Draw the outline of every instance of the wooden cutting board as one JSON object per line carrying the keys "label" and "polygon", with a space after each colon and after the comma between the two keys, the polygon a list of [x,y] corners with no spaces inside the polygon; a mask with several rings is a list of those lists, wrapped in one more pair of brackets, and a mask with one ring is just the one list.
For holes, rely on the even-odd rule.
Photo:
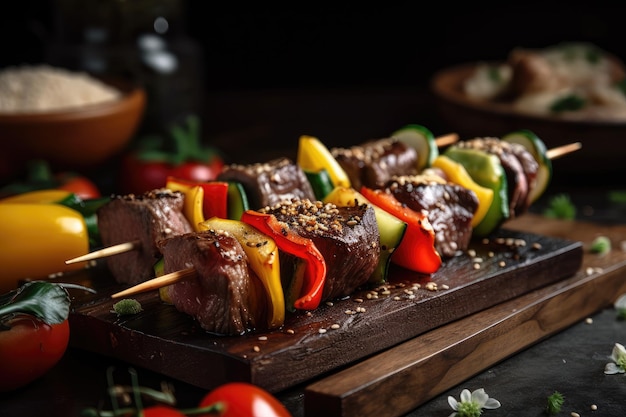
{"label": "wooden cutting board", "polygon": [[[403,415],[485,369],[535,343],[613,304],[619,295],[626,293],[626,253],[622,243],[626,241],[626,225],[611,226],[569,221],[550,220],[532,215],[527,215],[506,225],[511,228],[580,241],[583,245],[584,254],[582,267],[572,276],[432,330],[307,386],[304,391],[305,415],[343,416],[378,417]],[[601,235],[610,237],[613,250],[606,256],[590,253],[589,248],[594,238]],[[372,401],[372,398],[393,398],[393,407],[388,407],[385,401]]]}
{"label": "wooden cutting board", "polygon": [[[272,392],[276,392],[344,368],[366,358],[460,319],[566,279],[580,270],[583,257],[583,244],[563,236],[549,237],[526,232],[504,229],[488,242],[477,241],[472,244],[473,253],[465,253],[445,262],[441,269],[430,277],[397,268],[393,272],[389,284],[375,293],[367,290],[359,291],[351,297],[323,305],[317,310],[288,317],[284,327],[275,331],[228,337],[206,334],[191,318],[159,300],[157,290],[134,296],[142,305],[143,311],[137,315],[120,317],[112,312],[114,301],[109,296],[121,289],[102,266],[64,277],[64,281],[73,281],[99,290],[96,295],[72,290],[73,308],[70,317],[72,333],[70,342],[72,346],[124,360],[130,363],[206,389],[234,380],[252,382]],[[337,391],[321,393],[313,387],[308,396],[336,397]]]}

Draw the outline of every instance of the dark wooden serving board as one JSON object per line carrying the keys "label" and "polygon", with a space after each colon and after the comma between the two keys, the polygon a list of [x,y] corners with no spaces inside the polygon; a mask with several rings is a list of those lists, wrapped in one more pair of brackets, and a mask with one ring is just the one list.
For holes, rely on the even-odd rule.
{"label": "dark wooden serving board", "polygon": [[[404,415],[429,400],[506,358],[562,330],[604,308],[611,306],[620,295],[626,293],[626,252],[622,243],[626,241],[626,225],[613,226],[582,222],[551,220],[534,215],[528,215],[506,225],[523,231],[533,231],[555,237],[575,240],[583,243],[583,263],[581,268],[572,276],[498,304],[427,332],[328,376],[318,379],[304,388],[304,410],[306,416],[323,415],[327,416],[392,417]],[[589,252],[592,240],[599,236],[608,236],[612,243],[612,251],[604,256]],[[393,407],[389,407],[386,401],[372,401],[373,397],[378,399],[393,398]]]}
{"label": "dark wooden serving board", "polygon": [[[72,289],[73,307],[70,317],[72,333],[70,342],[73,346],[120,359],[206,389],[234,380],[252,382],[272,392],[277,392],[338,370],[437,328],[572,276],[581,268],[584,247],[579,241],[503,229],[497,235],[503,240],[477,241],[471,245],[481,263],[466,253],[445,262],[441,269],[430,277],[399,269],[394,270],[388,286],[389,293],[378,292],[378,298],[367,298],[368,290],[359,291],[349,298],[323,305],[315,311],[289,316],[283,328],[275,331],[230,337],[207,334],[188,316],[161,302],[156,291],[133,296],[142,304],[143,312],[132,316],[119,317],[112,312],[114,301],[109,296],[122,288],[113,281],[104,267],[92,268],[77,274],[64,276],[64,281],[74,281],[99,290],[95,295]],[[437,284],[437,291],[426,288],[429,281]],[[416,282],[422,286],[418,290],[408,291]],[[512,246],[511,241],[526,244]]]}

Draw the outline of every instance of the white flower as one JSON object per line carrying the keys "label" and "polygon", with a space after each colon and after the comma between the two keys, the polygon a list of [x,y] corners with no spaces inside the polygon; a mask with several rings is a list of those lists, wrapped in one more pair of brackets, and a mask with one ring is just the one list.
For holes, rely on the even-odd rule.
{"label": "white flower", "polygon": [[460,396],[461,401],[459,402],[452,396],[448,396],[448,403],[454,411],[449,417],[477,417],[481,415],[483,409],[495,409],[501,406],[500,402],[494,398],[490,398],[483,388],[479,388],[471,393],[468,389],[463,389]]}
{"label": "white flower", "polygon": [[626,348],[621,344],[615,343],[610,357],[613,362],[606,364],[605,368],[604,373],[609,375],[613,374],[622,373],[622,374],[626,372]]}

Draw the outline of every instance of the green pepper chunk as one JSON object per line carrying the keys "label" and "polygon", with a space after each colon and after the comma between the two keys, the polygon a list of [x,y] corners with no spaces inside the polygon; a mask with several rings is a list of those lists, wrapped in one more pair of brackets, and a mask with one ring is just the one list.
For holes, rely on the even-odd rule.
{"label": "green pepper chunk", "polygon": [[322,170],[315,172],[304,170],[304,172],[308,180],[311,185],[315,195],[318,200],[322,200],[329,194],[333,191],[334,187],[332,180],[327,170],[323,168]]}
{"label": "green pepper chunk", "polygon": [[101,238],[98,226],[97,213],[98,208],[110,201],[110,197],[104,197],[93,199],[88,199],[84,200],[72,193],[65,198],[56,203],[73,209],[81,213],[85,221],[89,237],[89,243],[91,248],[97,247],[101,245]]}
{"label": "green pepper chunk", "polygon": [[466,170],[475,182],[482,186],[494,190],[493,201],[482,221],[473,229],[473,235],[480,237],[487,236],[508,219],[510,215],[508,199],[508,191],[506,175],[499,159],[496,155],[490,154],[480,150],[474,149],[463,149],[456,146],[452,146],[446,150],[444,155],[464,166]]}

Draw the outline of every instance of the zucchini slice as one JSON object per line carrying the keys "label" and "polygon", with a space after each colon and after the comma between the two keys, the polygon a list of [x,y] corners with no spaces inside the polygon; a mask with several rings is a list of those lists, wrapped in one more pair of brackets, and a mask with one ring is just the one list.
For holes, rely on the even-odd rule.
{"label": "zucchini slice", "polygon": [[425,168],[430,167],[439,154],[439,152],[434,135],[429,129],[424,126],[417,124],[409,124],[391,134],[391,136],[396,138],[413,148],[417,151],[418,158],[417,167],[419,173]]}
{"label": "zucchini slice", "polygon": [[234,220],[240,220],[242,213],[250,208],[249,203],[246,192],[242,184],[238,182],[229,182],[227,196],[228,200],[227,205],[228,214],[228,218]]}

